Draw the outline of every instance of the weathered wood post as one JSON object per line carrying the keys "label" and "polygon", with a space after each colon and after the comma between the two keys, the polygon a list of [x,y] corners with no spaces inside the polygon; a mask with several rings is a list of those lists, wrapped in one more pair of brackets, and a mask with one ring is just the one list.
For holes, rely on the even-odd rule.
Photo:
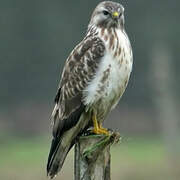
{"label": "weathered wood post", "polygon": [[120,137],[119,133],[118,133],[113,132],[110,136],[100,135],[96,135],[80,136],[75,146],[75,148],[74,171],[75,180],[110,180],[110,161],[111,157],[110,152],[110,147],[114,142],[118,142],[120,138]]}

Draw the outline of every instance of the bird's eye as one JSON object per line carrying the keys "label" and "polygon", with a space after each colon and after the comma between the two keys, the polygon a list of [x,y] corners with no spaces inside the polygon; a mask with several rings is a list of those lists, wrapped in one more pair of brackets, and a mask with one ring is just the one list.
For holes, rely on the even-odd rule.
{"label": "bird's eye", "polygon": [[103,10],[103,14],[106,16],[109,15],[109,12],[105,10]]}

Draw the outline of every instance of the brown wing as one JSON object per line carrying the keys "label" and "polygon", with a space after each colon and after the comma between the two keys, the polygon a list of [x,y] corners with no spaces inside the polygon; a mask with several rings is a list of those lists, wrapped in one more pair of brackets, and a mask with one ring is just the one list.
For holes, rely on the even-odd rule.
{"label": "brown wing", "polygon": [[[60,166],[61,168],[67,153],[72,146],[76,137],[69,139],[73,142],[67,142],[71,144],[69,148],[69,145],[61,144],[63,138],[64,132],[75,126],[85,108],[82,99],[84,89],[91,80],[95,74],[102,56],[104,55],[105,49],[103,42],[97,37],[87,36],[72,52],[68,58],[65,65],[60,83],[55,99],[55,106],[52,114],[52,118],[54,122],[53,129],[53,137],[49,154],[48,158],[47,169],[48,175],[50,172],[50,175],[55,174]],[[57,152],[61,152],[61,157],[56,158]],[[80,133],[79,131],[75,134]]]}
{"label": "brown wing", "polygon": [[52,117],[54,121],[53,132],[53,137],[61,136],[63,132],[64,132],[73,127],[78,121],[81,114],[84,110],[85,106],[82,101],[82,93],[84,89],[91,80],[95,74],[97,68],[101,58],[104,54],[105,49],[104,44],[98,37],[93,37],[89,36],[84,39],[79,45],[77,45],[68,58],[65,65],[60,83],[57,94],[55,98],[55,107],[52,114]]}

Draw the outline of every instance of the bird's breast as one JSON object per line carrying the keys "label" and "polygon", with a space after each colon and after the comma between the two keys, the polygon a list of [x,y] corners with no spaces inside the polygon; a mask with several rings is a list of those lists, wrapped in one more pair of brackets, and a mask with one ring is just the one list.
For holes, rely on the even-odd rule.
{"label": "bird's breast", "polygon": [[122,95],[127,85],[132,68],[132,53],[128,37],[123,32],[117,31],[116,34],[116,38],[113,39],[115,44],[111,44],[112,38],[110,38],[112,37],[105,34],[105,39],[102,38],[105,44],[106,48],[106,52],[100,63],[95,76],[93,80],[89,83],[85,90],[84,102],[89,105],[101,103],[102,106],[102,104],[106,104],[113,107],[118,101]]}

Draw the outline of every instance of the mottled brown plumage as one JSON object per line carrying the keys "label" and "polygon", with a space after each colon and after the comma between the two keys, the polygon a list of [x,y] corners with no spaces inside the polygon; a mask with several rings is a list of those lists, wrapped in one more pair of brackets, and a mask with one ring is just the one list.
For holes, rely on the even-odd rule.
{"label": "mottled brown plumage", "polygon": [[99,4],[95,9],[92,15],[85,38],[76,46],[67,59],[63,70],[61,79],[55,99],[55,106],[51,118],[53,122],[53,138],[47,164],[47,174],[52,178],[60,171],[68,152],[74,144],[77,137],[79,135],[89,127],[92,123],[99,124],[94,127],[94,133],[100,133],[107,134],[107,130],[103,128],[100,128],[101,124],[104,120],[109,112],[115,107],[126,88],[132,68],[132,52],[130,43],[124,29],[124,9],[122,5],[110,1],[106,1]]}
{"label": "mottled brown plumage", "polygon": [[70,114],[74,112],[79,108],[83,106],[82,103],[83,90],[92,79],[98,67],[99,63],[101,57],[103,57],[105,48],[103,42],[97,37],[92,33],[90,37],[85,38],[78,46],[77,45],[70,55],[67,60],[63,70],[62,77],[58,90],[55,100],[56,105],[58,106],[55,106],[54,112],[51,117],[55,117],[57,118],[53,120],[55,121],[63,121],[54,124],[53,133],[55,136],[59,133],[63,133],[63,129],[65,128],[66,130],[64,119],[66,120]]}

